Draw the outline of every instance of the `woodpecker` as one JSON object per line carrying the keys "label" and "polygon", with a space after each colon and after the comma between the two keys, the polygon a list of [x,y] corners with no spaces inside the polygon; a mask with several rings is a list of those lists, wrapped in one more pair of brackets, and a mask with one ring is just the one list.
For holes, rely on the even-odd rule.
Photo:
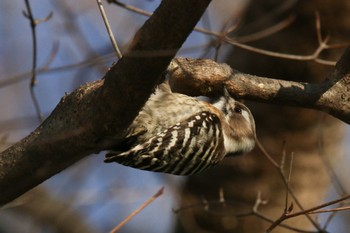
{"label": "woodpecker", "polygon": [[226,156],[243,154],[252,150],[255,144],[255,122],[250,110],[243,104],[233,99],[225,89],[222,97],[212,104],[180,93],[173,93],[170,89],[169,84],[165,82],[157,87],[156,91],[151,96],[128,129],[126,138],[118,147],[106,154],[105,162],[116,162],[128,166],[144,170],[168,173],[178,175],[191,175],[202,171],[218,163]]}

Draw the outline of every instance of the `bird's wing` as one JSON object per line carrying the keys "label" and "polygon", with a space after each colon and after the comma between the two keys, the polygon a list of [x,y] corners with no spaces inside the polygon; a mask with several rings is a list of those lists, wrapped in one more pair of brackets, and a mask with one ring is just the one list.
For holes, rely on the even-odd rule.
{"label": "bird's wing", "polygon": [[183,121],[173,125],[167,129],[149,138],[146,142],[136,145],[129,150],[122,153],[112,151],[106,155],[105,162],[114,162],[140,169],[174,174],[179,175],[187,175],[195,173],[215,164],[224,157],[223,139],[221,125],[219,117],[213,113],[207,111],[203,111],[196,114]]}

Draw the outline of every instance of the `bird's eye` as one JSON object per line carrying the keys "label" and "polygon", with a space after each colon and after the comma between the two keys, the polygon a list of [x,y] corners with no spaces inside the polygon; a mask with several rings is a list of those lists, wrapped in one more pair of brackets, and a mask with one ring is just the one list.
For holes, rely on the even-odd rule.
{"label": "bird's eye", "polygon": [[234,110],[235,112],[241,114],[242,113],[242,109],[238,107],[235,107]]}

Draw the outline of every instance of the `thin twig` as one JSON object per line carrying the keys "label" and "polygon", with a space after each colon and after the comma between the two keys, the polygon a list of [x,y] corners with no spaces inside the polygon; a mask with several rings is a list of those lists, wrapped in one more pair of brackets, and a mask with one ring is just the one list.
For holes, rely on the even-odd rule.
{"label": "thin twig", "polygon": [[[242,43],[241,41],[245,42],[249,42],[260,39],[277,32],[283,29],[287,26],[294,20],[294,16],[291,16],[279,23],[271,27],[255,33],[253,34],[240,37],[237,38],[237,42],[238,41]],[[121,2],[117,0],[107,0],[107,2],[116,4],[117,5],[125,9],[130,11],[144,16],[149,17],[153,14],[152,13],[130,5]],[[214,32],[205,28],[197,27],[194,28],[194,31],[213,36],[220,38],[220,37],[224,38],[224,35],[226,35],[230,33],[236,29],[238,25],[239,24],[234,24],[233,26],[228,28],[224,34],[222,33]]]}
{"label": "thin twig", "polygon": [[35,86],[37,81],[36,78],[37,57],[37,45],[36,30],[36,26],[41,23],[47,21],[52,17],[53,13],[51,11],[48,15],[48,16],[42,19],[34,19],[34,18],[29,1],[30,0],[25,0],[26,10],[26,12],[23,12],[24,16],[30,21],[30,25],[32,34],[33,56],[32,61],[31,78],[30,83],[30,92],[31,96],[37,115],[39,122],[43,122],[43,117],[41,112],[39,103],[36,97],[34,90],[34,86]]}
{"label": "thin twig", "polygon": [[[240,202],[236,202],[227,200],[225,200],[225,206],[229,206],[240,205],[245,206],[251,208],[251,210],[247,212],[234,214],[233,216],[237,218],[242,218],[252,216],[254,216],[266,222],[273,224],[275,221],[260,213],[258,209],[261,205],[265,205],[269,202],[268,201],[261,198],[261,194],[260,190],[257,194],[257,197],[253,206]],[[204,208],[207,212],[210,208],[208,207],[211,205],[222,205],[222,201],[218,200],[214,201],[208,201],[204,199],[203,200],[203,201],[199,203],[181,207],[181,208],[172,210],[174,213],[179,214],[180,212],[195,208],[204,206]],[[297,228],[294,227],[287,224],[282,223],[278,226],[297,232],[302,233],[316,233],[315,231],[305,230]]]}
{"label": "thin twig", "polygon": [[[305,230],[297,228],[296,228],[292,226],[285,224],[281,222],[277,224],[276,223],[276,220],[273,220],[264,215],[259,212],[257,208],[255,209],[253,209],[251,213],[247,214],[255,216],[260,219],[264,221],[269,223],[279,225],[277,226],[288,229],[292,231],[293,231],[301,233],[317,233],[314,231]],[[267,229],[266,232],[269,232]]]}
{"label": "thin twig", "polygon": [[257,197],[254,205],[252,209],[253,212],[256,213],[258,212],[258,207],[259,209],[260,205],[264,205],[268,203],[267,202],[266,200],[262,200],[261,197],[261,191],[259,190],[257,194]]}
{"label": "thin twig", "polygon": [[327,45],[330,38],[328,35],[325,39],[322,38],[321,29],[321,24],[319,15],[316,11],[316,34],[318,43],[318,47],[312,54],[308,55],[297,55],[281,53],[257,48],[249,45],[243,44],[239,41],[235,39],[228,37],[226,39],[227,42],[238,47],[246,50],[273,57],[281,58],[285,59],[305,61],[311,61],[311,60],[324,65],[335,66],[336,62],[334,61],[330,61],[319,58],[320,55],[324,50],[348,46],[350,43],[346,43],[331,45]]}
{"label": "thin twig", "polygon": [[[301,55],[280,53],[262,49],[247,45],[243,43],[248,41],[261,39],[283,29],[287,26],[294,20],[294,15],[281,22],[269,28],[263,30],[263,31],[242,37],[233,38],[228,36],[229,32],[231,32],[231,29],[223,33],[221,32],[213,32],[213,31],[198,27],[194,28],[194,31],[213,36],[218,38],[219,41],[228,43],[243,49],[249,51],[257,53],[268,56],[291,60],[308,61],[313,61],[319,64],[330,66],[335,66],[336,62],[323,59],[319,58],[320,53],[325,50],[337,48],[343,48],[350,45],[350,43],[344,43],[332,45],[327,45],[325,39],[322,40],[321,31],[321,26],[318,13],[316,13],[316,34],[319,44],[318,48],[310,55]],[[153,14],[136,7],[122,3],[117,0],[106,0],[110,3],[113,3],[125,9],[148,17]]]}
{"label": "thin twig", "polygon": [[265,38],[278,32],[286,28],[293,23],[296,17],[293,15],[291,15],[287,17],[287,18],[268,28],[266,28],[262,30],[245,36],[240,36],[236,37],[236,40],[240,43],[246,43],[259,40],[263,38]]}
{"label": "thin twig", "polygon": [[275,52],[268,50],[258,48],[244,44],[240,43],[235,40],[231,38],[227,37],[225,41],[229,43],[243,49],[260,54],[272,57],[274,57],[292,60],[307,61],[313,61],[327,65],[333,66],[337,63],[334,61],[329,61],[318,58],[318,56],[322,51],[326,49],[326,47],[323,43],[319,45],[319,46],[312,55],[303,55],[287,54],[283,53]]}
{"label": "thin twig", "polygon": [[134,217],[139,213],[146,207],[156,199],[163,194],[164,190],[164,187],[161,188],[161,189],[157,191],[154,195],[145,202],[138,208],[127,217],[114,228],[110,231],[110,233],[114,233],[120,230],[120,228],[124,226],[127,223]]}
{"label": "thin twig", "polygon": [[[36,70],[36,74],[52,73],[57,72],[66,71],[72,69],[77,69],[92,66],[94,66],[107,63],[109,61],[115,57],[115,53],[111,53],[104,55],[90,58],[83,61],[71,64],[65,65],[49,68],[48,69],[47,62],[46,62],[44,66],[37,69]],[[25,80],[30,76],[31,72],[27,72],[8,78],[1,78],[0,76],[0,88],[2,88]],[[50,54],[54,53],[52,51]]]}
{"label": "thin twig", "polygon": [[[294,153],[291,153],[291,156],[289,168],[289,172],[287,182],[287,187],[290,187],[291,176],[292,172],[294,157]],[[293,206],[293,202],[292,202],[289,207],[284,210],[289,213],[292,211]],[[289,193],[287,190],[286,195],[286,206],[287,208],[287,206],[289,202]]]}
{"label": "thin twig", "polygon": [[[284,174],[281,170],[280,168],[270,155],[269,155],[258,140],[257,139],[257,144],[263,153],[279,171],[288,190],[288,191],[292,196],[294,200],[297,204],[301,211],[291,214],[291,210],[292,206],[286,211],[275,221],[273,223],[266,231],[267,232],[271,232],[275,227],[280,226],[282,222],[290,218],[296,217],[301,215],[305,215],[316,228],[317,229],[321,231],[320,226],[308,215],[313,214],[331,212],[349,210],[350,206],[340,207],[329,209],[323,210],[319,210],[322,208],[339,203],[350,198],[350,195],[334,200],[318,206],[313,207],[309,209],[304,209],[292,190],[289,185],[288,181],[290,178],[287,179]],[[291,160],[291,164],[292,166],[293,157]],[[290,175],[292,173],[289,173],[289,177]]]}
{"label": "thin twig", "polygon": [[333,212],[331,213],[335,212],[342,211],[350,210],[350,206],[342,206],[344,207],[339,207],[328,209],[321,210],[317,210],[309,212],[309,214],[315,214],[324,213]]}
{"label": "thin twig", "polygon": [[[203,209],[207,210],[211,209],[209,205],[222,205],[222,201],[218,200],[212,201],[208,201],[204,198],[203,197],[201,202],[191,204],[177,208],[172,210],[175,214],[178,214],[184,211],[196,208],[203,207]],[[242,205],[247,206],[247,204],[239,202],[225,200],[225,204],[228,205],[232,206],[235,205]]]}
{"label": "thin twig", "polygon": [[[275,228],[278,226],[282,225],[281,224],[287,217],[291,212],[293,209],[293,201],[288,207],[289,199],[289,194],[291,175],[292,171],[293,159],[293,155],[292,153],[290,163],[288,176],[285,181],[284,183],[286,187],[285,208],[283,213],[278,219],[274,221],[266,231],[266,232],[270,232]],[[284,173],[283,168],[285,160],[286,154],[284,149],[283,153],[284,151],[282,158],[283,158],[280,166],[280,171],[283,175]]]}
{"label": "thin twig", "polygon": [[46,60],[44,64],[42,66],[43,69],[48,69],[49,67],[52,63],[56,57],[57,54],[59,49],[59,42],[57,41],[55,41],[52,46],[52,48],[49,54],[45,60]]}
{"label": "thin twig", "polygon": [[37,23],[35,22],[30,5],[29,0],[25,0],[26,10],[27,10],[24,14],[28,19],[30,22],[30,24],[32,36],[33,56],[32,61],[32,68],[30,84],[30,92],[33,103],[40,123],[41,122],[43,121],[43,117],[40,108],[38,101],[35,95],[34,88],[34,87],[36,83],[36,76],[37,56],[37,46],[36,31],[36,27]]}
{"label": "thin twig", "polygon": [[[283,172],[281,170],[279,165],[278,164],[265,149],[262,145],[258,139],[256,139],[256,141],[257,145],[263,154],[273,165],[278,171],[288,191],[299,208],[303,211],[305,211],[305,210],[300,202],[294,193],[290,186],[287,185],[287,179]],[[318,223],[315,222],[311,217],[311,216],[306,213],[304,214],[316,229],[321,230],[321,228]]]}
{"label": "thin twig", "polygon": [[[318,233],[319,231],[316,232],[311,230],[305,230],[294,227],[283,223],[281,223],[277,226],[287,229],[288,229],[295,232],[302,233]],[[275,222],[275,220],[273,220],[258,212],[255,212],[251,214],[262,220],[266,222],[272,223],[271,224]]]}
{"label": "thin twig", "polygon": [[122,55],[120,50],[115,39],[112,31],[107,17],[101,0],[97,0],[97,3],[102,17],[105,25],[111,42],[118,58],[119,59],[121,59]]}
{"label": "thin twig", "polygon": [[266,158],[272,163],[274,167],[279,169],[280,166],[278,164],[270,155],[262,145],[258,139],[256,137],[256,142],[258,147]]}
{"label": "thin twig", "polygon": [[332,210],[334,211],[338,211],[349,210],[350,208],[350,206],[340,207],[330,209],[322,210],[321,209],[328,206],[340,203],[345,200],[350,199],[350,195],[347,195],[343,197],[326,203],[313,207],[309,209],[304,210],[291,214],[290,213],[287,217],[286,215],[286,219],[295,217],[306,214],[313,214],[331,212]]}
{"label": "thin twig", "polygon": [[113,3],[125,9],[141,15],[143,15],[147,17],[149,17],[153,14],[152,13],[141,9],[128,4],[122,3],[116,0],[107,0],[108,3]]}
{"label": "thin twig", "polygon": [[321,24],[319,12],[316,11],[315,13],[316,21],[315,19],[316,25],[316,30],[317,40],[319,44],[321,44],[323,40],[322,35],[321,28]]}

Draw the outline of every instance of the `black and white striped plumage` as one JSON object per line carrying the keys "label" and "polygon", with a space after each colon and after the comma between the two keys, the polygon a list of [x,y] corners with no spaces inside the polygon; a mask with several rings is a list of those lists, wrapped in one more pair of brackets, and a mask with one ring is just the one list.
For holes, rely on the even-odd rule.
{"label": "black and white striped plumage", "polygon": [[254,120],[248,108],[241,103],[236,101],[227,94],[218,101],[212,105],[208,103],[189,96],[171,92],[167,83],[163,83],[156,91],[147,102],[128,130],[127,136],[125,140],[116,151],[112,151],[106,155],[105,162],[117,162],[124,165],[140,169],[174,174],[179,175],[188,175],[197,173],[216,164],[229,154],[236,155],[245,153],[249,151],[254,147],[255,137],[255,127]]}

